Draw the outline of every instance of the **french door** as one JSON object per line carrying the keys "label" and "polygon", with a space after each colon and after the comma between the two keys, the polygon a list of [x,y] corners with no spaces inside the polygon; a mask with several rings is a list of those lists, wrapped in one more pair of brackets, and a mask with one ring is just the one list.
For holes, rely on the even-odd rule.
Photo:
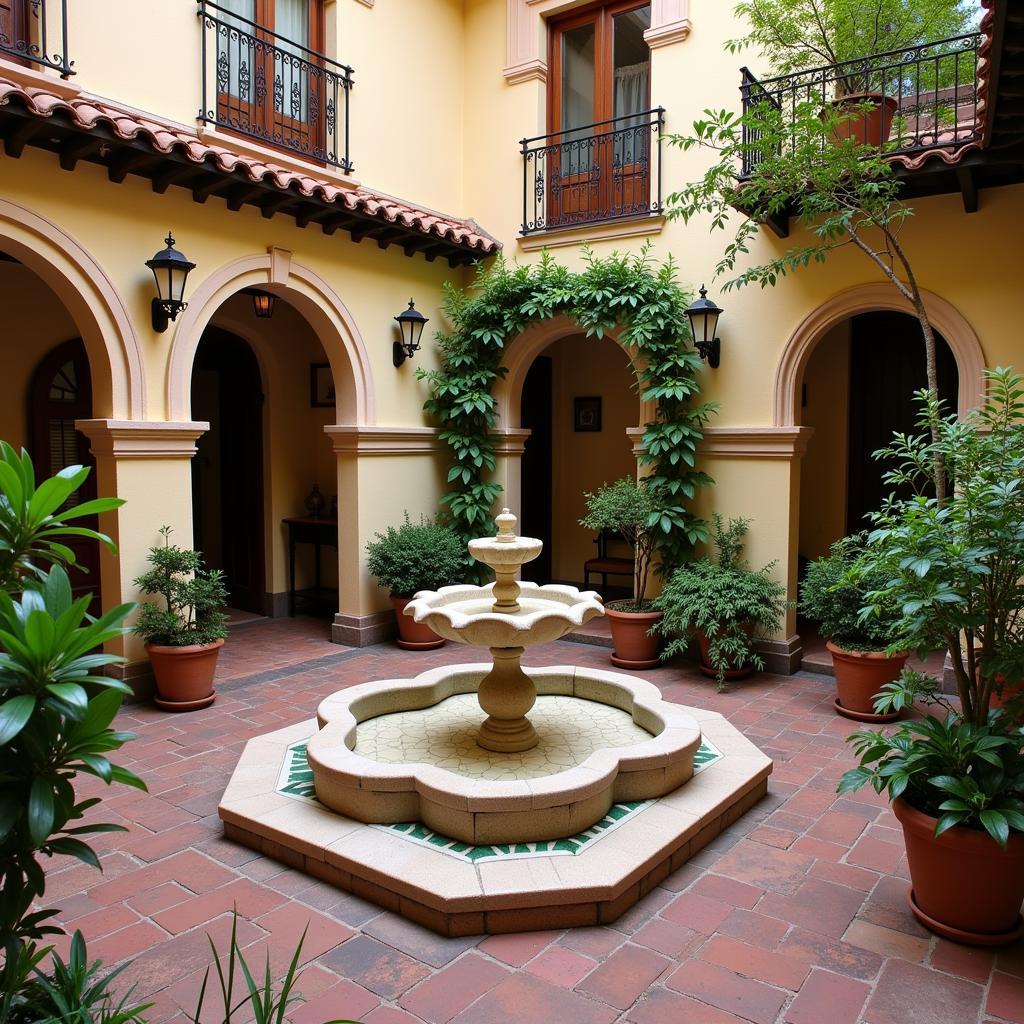
{"label": "french door", "polygon": [[325,69],[319,57],[324,47],[324,0],[219,0],[225,30],[217,34],[218,121],[238,130],[320,160],[324,150]]}
{"label": "french door", "polygon": [[28,6],[29,0],[0,0],[0,51],[17,56],[28,52],[31,46]]}
{"label": "french door", "polygon": [[649,212],[652,131],[647,113],[650,109],[650,51],[643,34],[651,25],[651,4],[629,0],[593,6],[550,22],[549,66],[552,72],[548,114],[551,143],[546,155],[548,187],[547,225],[555,227]]}

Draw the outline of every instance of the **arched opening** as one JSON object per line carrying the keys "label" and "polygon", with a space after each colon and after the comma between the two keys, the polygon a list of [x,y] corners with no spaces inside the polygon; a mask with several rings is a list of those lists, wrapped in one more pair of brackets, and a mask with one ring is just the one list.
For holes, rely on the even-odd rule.
{"label": "arched opening", "polygon": [[[95,465],[87,438],[75,428],[75,420],[92,418],[94,406],[93,373],[79,325],[47,281],[11,253],[0,253],[0,306],[5,310],[4,399],[0,404],[0,436],[18,449],[24,447],[32,455],[38,482],[72,464],[89,465],[93,470],[79,491],[68,500],[74,505],[97,497]],[[75,597],[93,593],[93,611],[100,609],[100,551],[97,543],[80,537],[65,541],[75,554],[77,565],[70,573]],[[97,527],[94,516],[79,525]]]}
{"label": "arched opening", "polygon": [[[518,410],[521,427],[530,430],[521,462],[521,517],[523,534],[541,538],[546,546],[540,558],[524,567],[524,578],[540,582],[584,583],[584,564],[598,555],[597,537],[578,523],[585,512],[585,494],[619,478],[636,475],[636,462],[629,430],[643,420],[635,389],[635,373],[629,356],[614,340],[588,338],[578,332],[559,337],[535,354],[523,376]],[[589,582],[606,597],[629,596],[631,568],[624,573],[594,574]],[[601,538],[601,551],[609,558],[631,561],[631,551],[616,537]]]}
{"label": "arched opening", "polygon": [[[225,299],[213,312],[195,350],[189,391],[193,419],[210,422],[210,430],[199,439],[193,466],[193,521],[196,545],[210,566],[224,571],[233,621],[257,615],[312,614],[323,617],[338,611],[338,559],[330,557],[338,550],[337,464],[324,426],[335,422],[335,380],[325,348],[313,326],[293,304],[290,290],[276,287],[271,317],[257,317],[252,294],[239,290]],[[320,506],[309,500],[314,490],[323,497]]]}

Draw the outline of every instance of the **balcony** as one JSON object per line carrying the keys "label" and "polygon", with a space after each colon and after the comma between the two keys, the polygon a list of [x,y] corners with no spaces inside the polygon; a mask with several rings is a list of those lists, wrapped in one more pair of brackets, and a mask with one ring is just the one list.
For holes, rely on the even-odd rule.
{"label": "balcony", "polygon": [[523,188],[522,235],[661,213],[662,207],[661,142],[665,110],[659,108],[521,141],[523,164]]}
{"label": "balcony", "polygon": [[200,120],[348,173],[354,169],[349,155],[349,95],[353,84],[352,69],[211,2],[200,0],[198,13],[202,24],[202,104]]}
{"label": "balcony", "polygon": [[[747,68],[742,68],[741,95],[744,115],[768,105],[786,122],[794,123],[805,105],[847,104],[852,114],[841,130],[887,156],[913,158],[941,149],[948,155],[981,140],[983,125],[979,115],[978,60],[983,34],[975,33],[760,81]],[[750,148],[744,157],[740,177],[749,177],[769,154],[758,150],[753,132],[748,128],[744,141]],[[876,105],[864,101],[884,97]]]}
{"label": "balcony", "polygon": [[67,0],[7,0],[0,3],[0,55],[27,65],[34,65],[56,70],[65,80],[74,74],[73,63],[68,58],[67,35]]}

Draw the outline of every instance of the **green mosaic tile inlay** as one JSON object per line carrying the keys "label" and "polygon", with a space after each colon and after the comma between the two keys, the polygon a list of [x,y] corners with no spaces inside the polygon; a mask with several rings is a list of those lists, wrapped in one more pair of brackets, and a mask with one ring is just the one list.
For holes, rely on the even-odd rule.
{"label": "green mosaic tile inlay", "polygon": [[[466,861],[518,859],[541,856],[572,856],[647,808],[654,801],[637,801],[614,805],[603,819],[580,834],[551,842],[520,843],[509,845],[472,846],[433,832],[420,823],[406,823],[372,826]],[[306,756],[307,740],[291,744],[288,748],[277,787],[277,792],[299,800],[316,801],[313,777]],[[725,756],[705,738],[694,757],[694,771],[696,775]]]}

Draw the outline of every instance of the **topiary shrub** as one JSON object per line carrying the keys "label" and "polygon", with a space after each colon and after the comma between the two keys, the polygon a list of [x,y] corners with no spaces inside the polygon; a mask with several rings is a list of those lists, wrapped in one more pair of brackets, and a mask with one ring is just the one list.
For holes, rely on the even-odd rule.
{"label": "topiary shrub", "polygon": [[397,527],[390,527],[366,545],[368,570],[394,598],[409,598],[421,590],[436,590],[443,586],[461,583],[466,579],[468,567],[468,555],[461,541],[452,529],[424,517],[417,523],[411,523],[408,513],[404,513],[404,523]]}

